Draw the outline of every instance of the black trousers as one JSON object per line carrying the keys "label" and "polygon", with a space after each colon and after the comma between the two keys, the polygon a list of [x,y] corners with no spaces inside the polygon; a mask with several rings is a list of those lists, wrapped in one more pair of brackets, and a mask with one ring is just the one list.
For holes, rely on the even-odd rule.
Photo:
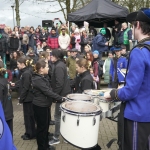
{"label": "black trousers", "polygon": [[135,122],[127,119],[125,119],[124,126],[124,131],[125,129],[124,136],[124,150],[150,150],[150,123],[142,122],[143,123],[139,122]]}
{"label": "black trousers", "polygon": [[24,116],[25,128],[25,134],[29,136],[31,138],[35,137],[36,136],[35,123],[34,114],[33,110],[33,106],[32,102],[26,102],[28,103],[23,103],[23,112]]}
{"label": "black trousers", "polygon": [[13,119],[8,120],[6,121],[9,128],[11,132],[11,133],[13,137]]}
{"label": "black trousers", "polygon": [[50,111],[49,107],[40,107],[33,104],[33,108],[35,116],[37,123],[37,140],[38,150],[46,150],[48,147],[48,135],[50,116]]}

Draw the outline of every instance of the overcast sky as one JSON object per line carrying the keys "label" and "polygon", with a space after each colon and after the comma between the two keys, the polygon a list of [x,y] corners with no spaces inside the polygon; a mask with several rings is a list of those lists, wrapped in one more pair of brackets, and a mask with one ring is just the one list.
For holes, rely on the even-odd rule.
{"label": "overcast sky", "polygon": [[[32,0],[25,0],[25,1],[20,7],[21,26],[25,26],[28,25],[36,27],[39,25],[42,25],[42,20],[53,20],[55,18],[60,18],[64,23],[64,17],[62,13],[61,12],[57,13],[43,13],[47,11],[47,10],[52,11],[56,11],[60,9],[58,4],[56,3],[40,3],[42,2],[37,3],[33,3]],[[13,0],[0,0],[0,24],[5,24],[9,26],[13,27],[13,15],[11,6],[13,5]]]}

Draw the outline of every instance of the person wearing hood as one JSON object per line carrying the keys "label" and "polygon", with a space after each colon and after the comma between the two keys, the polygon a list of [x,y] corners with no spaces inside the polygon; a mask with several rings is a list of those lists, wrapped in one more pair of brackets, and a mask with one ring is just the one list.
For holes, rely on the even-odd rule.
{"label": "person wearing hood", "polygon": [[51,48],[49,49],[55,50],[53,49],[58,49],[59,47],[58,36],[56,32],[56,30],[57,29],[53,28],[51,30],[50,36],[48,38],[47,45]]}
{"label": "person wearing hood", "polygon": [[70,37],[66,32],[66,30],[67,29],[63,28],[61,30],[62,33],[59,35],[58,39],[59,45],[61,49],[62,50],[67,51],[69,47],[70,43]]}
{"label": "person wearing hood", "polygon": [[133,29],[133,33],[134,37],[139,43],[131,50],[129,58],[126,78],[124,87],[118,89],[114,89],[110,91],[105,93],[104,96],[107,100],[114,100],[122,102],[121,105],[120,112],[118,118],[118,139],[119,149],[124,150],[146,150],[150,149],[150,110],[149,106],[150,102],[150,90],[149,92],[150,87],[149,83],[150,79],[150,60],[149,62],[150,54],[150,8],[143,8],[138,11],[130,13],[127,17],[128,22],[132,23]]}
{"label": "person wearing hood", "polygon": [[94,36],[93,42],[93,46],[92,50],[95,51],[93,50],[98,50],[99,54],[100,59],[102,57],[102,53],[109,50],[108,49],[109,44],[105,36],[106,32],[106,30],[107,29],[103,28],[99,31],[101,32],[95,37]]}
{"label": "person wearing hood", "polygon": [[81,39],[80,32],[78,28],[76,28],[74,32],[74,34],[71,38],[71,42],[72,48],[75,48],[79,51],[77,52],[81,52],[81,47],[80,43]]}

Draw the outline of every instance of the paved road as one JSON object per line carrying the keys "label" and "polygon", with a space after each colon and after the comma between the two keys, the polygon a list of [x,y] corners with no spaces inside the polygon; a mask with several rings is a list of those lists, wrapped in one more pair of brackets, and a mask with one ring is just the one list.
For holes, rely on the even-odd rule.
{"label": "paved road", "polygon": [[[22,105],[17,105],[18,101],[16,97],[16,94],[13,94],[14,99],[13,97],[14,116],[14,142],[18,150],[37,150],[37,147],[36,140],[24,141],[20,138],[24,133],[24,123],[23,118]],[[116,150],[119,148],[115,142],[110,149],[107,148],[106,145],[112,138],[116,138],[117,136],[117,128],[116,123],[111,121],[107,119],[103,119],[100,123],[99,134],[98,142],[102,148],[102,150]],[[69,144],[64,143],[63,139],[61,137],[60,139],[61,143],[60,144],[56,146],[56,150],[78,150],[78,149],[74,147]],[[50,132],[53,133],[54,131],[54,126],[50,126]],[[54,105],[53,103],[52,110],[52,117],[54,113]]]}

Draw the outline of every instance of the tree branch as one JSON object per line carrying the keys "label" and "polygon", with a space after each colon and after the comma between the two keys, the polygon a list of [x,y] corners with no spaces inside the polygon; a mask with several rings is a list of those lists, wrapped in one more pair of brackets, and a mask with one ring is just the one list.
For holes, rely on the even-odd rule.
{"label": "tree branch", "polygon": [[57,11],[52,12],[54,11],[50,12],[52,11],[48,11],[45,13],[57,13],[61,11],[64,11],[62,10],[67,8],[64,8]]}

